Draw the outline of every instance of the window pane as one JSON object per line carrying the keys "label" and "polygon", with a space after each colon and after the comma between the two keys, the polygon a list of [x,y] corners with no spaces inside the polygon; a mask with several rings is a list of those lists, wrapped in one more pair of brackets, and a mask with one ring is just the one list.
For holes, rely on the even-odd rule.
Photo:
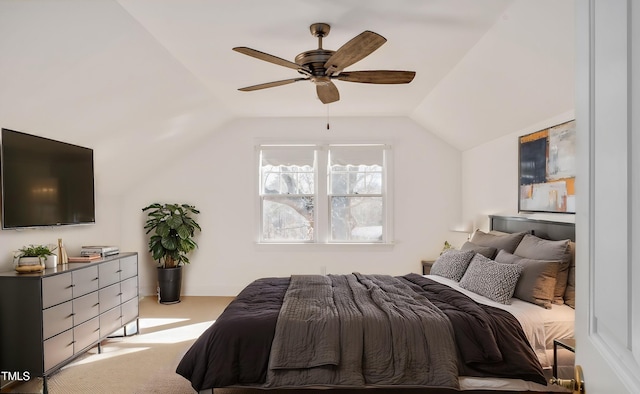
{"label": "window pane", "polygon": [[382,194],[382,167],[377,165],[351,165],[343,166],[334,164],[331,168],[331,178],[330,193],[335,195],[338,194]]}
{"label": "window pane", "polygon": [[335,196],[331,198],[331,232],[332,240],[341,241],[382,242],[383,226],[383,202],[382,197],[353,197]]}
{"label": "window pane", "polygon": [[264,241],[285,241],[289,242],[298,241],[312,241],[314,237],[314,198],[310,196],[285,196],[269,195],[263,197],[262,236]]}
{"label": "window pane", "polygon": [[314,194],[314,179],[315,177],[313,166],[281,165],[276,166],[268,165],[261,166],[262,182],[262,194]]}

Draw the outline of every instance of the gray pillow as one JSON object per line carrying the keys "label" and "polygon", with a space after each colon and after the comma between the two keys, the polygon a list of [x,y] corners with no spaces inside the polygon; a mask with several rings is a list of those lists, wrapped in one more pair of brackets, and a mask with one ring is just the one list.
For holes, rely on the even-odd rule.
{"label": "gray pillow", "polygon": [[569,242],[569,247],[571,256],[568,274],[567,285],[564,295],[564,303],[571,307],[575,309],[575,242]]}
{"label": "gray pillow", "polygon": [[538,260],[523,258],[501,250],[495,258],[495,262],[506,264],[517,264],[522,266],[522,271],[514,292],[514,297],[543,307],[547,309],[551,308],[554,298],[554,293],[557,275],[561,261]]}
{"label": "gray pillow", "polygon": [[488,258],[492,258],[496,254],[497,250],[496,248],[489,246],[485,246],[477,245],[467,240],[463,245],[460,250],[465,251],[473,251],[479,253]]}
{"label": "gray pillow", "polygon": [[494,301],[504,304],[509,304],[512,297],[518,280],[522,270],[522,266],[515,264],[504,264],[498,263],[479,254],[476,254],[471,261],[464,275],[458,284],[463,288],[484,296]]}
{"label": "gray pillow", "polygon": [[448,250],[438,257],[431,268],[430,274],[437,275],[456,281],[460,281],[466,270],[471,260],[476,252],[470,251]]}
{"label": "gray pillow", "polygon": [[[513,254],[518,245],[526,233],[522,232],[505,235],[487,234],[477,229],[470,241],[476,245],[493,247],[499,250],[501,249]],[[492,259],[495,256],[491,256]]]}
{"label": "gray pillow", "polygon": [[570,240],[565,240],[553,241],[540,238],[533,235],[525,235],[513,254],[530,259],[560,261],[561,262],[556,279],[556,284],[554,292],[554,304],[564,304],[564,295],[567,285],[571,256],[569,245]]}

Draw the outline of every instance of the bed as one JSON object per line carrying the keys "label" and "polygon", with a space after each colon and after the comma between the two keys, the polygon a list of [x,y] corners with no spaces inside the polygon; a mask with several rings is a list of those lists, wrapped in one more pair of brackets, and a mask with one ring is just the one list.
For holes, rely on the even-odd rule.
{"label": "bed", "polygon": [[[292,389],[394,389],[439,392],[475,391],[536,392],[564,391],[559,387],[546,384],[552,362],[553,339],[573,337],[574,297],[572,246],[575,240],[573,224],[490,215],[490,232],[475,231],[472,239],[460,248],[443,254],[435,262],[430,275],[411,274],[396,276],[355,273],[348,275],[294,275],[284,278],[261,278],[248,285],[225,310],[215,323],[200,336],[182,358],[176,372],[190,381],[196,391],[211,392],[219,388]],[[567,356],[566,365],[573,363]]]}

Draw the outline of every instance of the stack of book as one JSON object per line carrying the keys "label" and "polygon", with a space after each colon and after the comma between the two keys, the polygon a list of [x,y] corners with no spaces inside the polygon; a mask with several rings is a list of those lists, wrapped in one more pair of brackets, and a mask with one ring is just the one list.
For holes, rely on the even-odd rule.
{"label": "stack of book", "polygon": [[97,255],[101,257],[105,257],[119,254],[119,248],[116,246],[82,246],[81,252],[81,256],[86,257]]}
{"label": "stack of book", "polygon": [[99,254],[93,254],[95,255],[79,256],[69,256],[68,258],[68,262],[88,262],[97,260],[102,258],[103,257]]}

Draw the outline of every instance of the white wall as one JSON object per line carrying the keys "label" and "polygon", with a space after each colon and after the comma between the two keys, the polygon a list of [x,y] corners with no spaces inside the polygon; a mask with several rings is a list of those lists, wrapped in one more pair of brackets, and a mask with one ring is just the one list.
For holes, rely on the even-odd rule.
{"label": "white wall", "polygon": [[[354,271],[373,273],[403,274],[421,271],[420,259],[434,258],[439,254],[443,242],[461,235],[448,232],[449,228],[460,221],[461,191],[461,153],[427,132],[408,118],[339,118],[331,120],[331,130],[326,130],[326,118],[254,118],[237,120],[212,132],[210,137],[185,157],[158,157],[158,171],[123,197],[121,250],[140,252],[140,284],[142,294],[155,294],[156,281],[155,264],[147,253],[147,236],[143,230],[145,217],[140,208],[154,202],[174,202],[194,204],[201,211],[198,220],[203,230],[197,239],[200,248],[189,257],[193,263],[184,270],[183,295],[235,295],[254,279],[267,276],[286,276],[298,273],[321,273],[325,266],[327,273],[346,273]],[[255,146],[262,142],[371,142],[391,142],[394,152],[394,222],[395,244],[391,246],[315,245],[256,245],[257,185]]]}
{"label": "white wall", "polygon": [[[518,215],[518,137],[533,132],[571,120],[575,118],[574,111],[568,111],[548,119],[534,124],[505,136],[462,152],[462,192],[463,198],[462,207],[463,221],[474,221],[474,227],[483,230],[488,230],[489,224],[488,215],[492,214],[509,215]],[[574,222],[575,218],[573,214],[538,214],[526,214],[526,216],[541,219]]]}

